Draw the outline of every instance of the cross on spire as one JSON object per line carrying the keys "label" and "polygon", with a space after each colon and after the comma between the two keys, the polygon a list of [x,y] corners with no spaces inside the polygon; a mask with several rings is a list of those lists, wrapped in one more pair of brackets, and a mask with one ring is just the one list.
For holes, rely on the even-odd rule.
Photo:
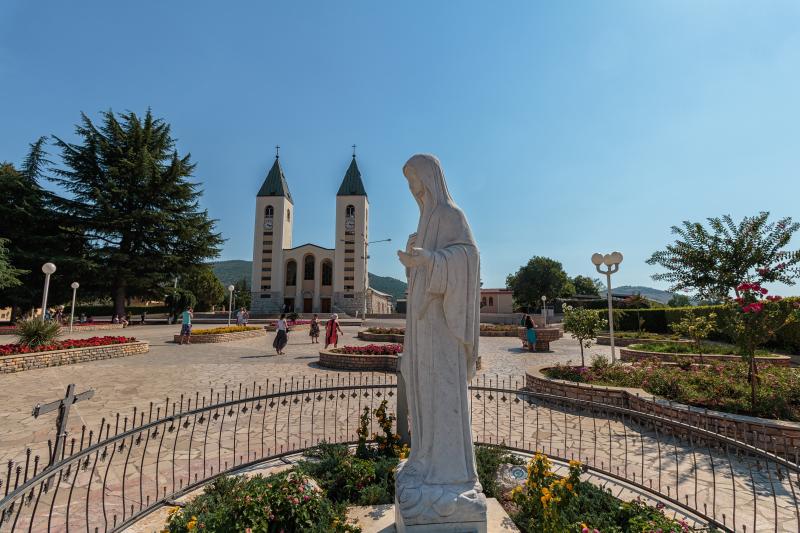
{"label": "cross on spire", "polygon": [[352,157],[355,158],[356,156],[356,144],[354,144],[352,145],[353,151]]}
{"label": "cross on spire", "polygon": [[278,145],[275,146],[276,152],[275,158],[278,159],[279,159],[279,152],[280,146]]}

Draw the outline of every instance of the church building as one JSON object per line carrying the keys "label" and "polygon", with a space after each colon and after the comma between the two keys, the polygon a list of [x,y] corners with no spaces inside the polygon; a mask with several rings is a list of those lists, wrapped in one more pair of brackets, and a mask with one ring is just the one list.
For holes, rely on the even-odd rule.
{"label": "church building", "polygon": [[333,249],[310,243],[294,246],[293,241],[294,202],[278,154],[257,195],[256,203],[252,272],[252,312],[260,314],[287,312],[308,313],[329,313],[334,312],[361,316],[365,313],[391,313],[391,300],[389,296],[368,287],[368,242],[369,201],[354,154],[336,195],[335,244]]}

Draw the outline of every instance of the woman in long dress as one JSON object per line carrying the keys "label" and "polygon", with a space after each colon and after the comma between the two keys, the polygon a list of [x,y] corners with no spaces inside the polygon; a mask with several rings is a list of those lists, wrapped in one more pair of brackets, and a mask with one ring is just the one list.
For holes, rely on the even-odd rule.
{"label": "woman in long dress", "polygon": [[338,320],[338,314],[333,314],[326,324],[325,350],[332,344],[335,349],[338,345],[338,335],[343,333],[340,327]]}
{"label": "woman in long dress", "polygon": [[288,342],[288,325],[285,318],[285,314],[281,314],[279,319],[276,323],[276,335],[272,345],[276,350],[278,355],[283,355],[283,350]]}
{"label": "woman in long dress", "polygon": [[526,314],[524,318],[524,325],[526,329],[526,335],[528,346],[529,351],[535,351],[537,335],[536,337],[535,325],[530,315]]}
{"label": "woman in long dress", "polygon": [[411,421],[411,449],[409,458],[398,469],[396,486],[400,513],[405,524],[447,522],[447,516],[458,517],[456,521],[485,519],[485,500],[477,476],[470,422],[468,383],[475,375],[479,340],[479,253],[464,214],[451,198],[438,159],[431,155],[415,155],[406,164],[403,170],[421,213],[417,232],[410,236],[405,251],[397,252],[401,261],[406,267],[409,283],[404,350],[401,365]]}

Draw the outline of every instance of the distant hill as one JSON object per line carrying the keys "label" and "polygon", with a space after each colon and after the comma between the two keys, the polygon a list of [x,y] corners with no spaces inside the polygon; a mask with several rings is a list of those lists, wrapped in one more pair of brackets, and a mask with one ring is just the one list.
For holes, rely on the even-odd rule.
{"label": "distant hill", "polygon": [[[665,304],[674,296],[674,293],[657,289],[651,287],[639,286],[621,286],[619,287],[612,287],[612,293],[615,295],[626,295],[641,294],[642,297]],[[601,291],[600,293],[604,298],[606,295],[606,291]]]}
{"label": "distant hill", "polygon": [[247,285],[250,285],[251,278],[252,262],[244,260],[231,260],[212,263],[212,268],[215,274],[224,286],[228,286],[244,279],[247,281]]}
{"label": "distant hill", "polygon": [[[251,276],[252,262],[244,260],[229,260],[212,263],[212,267],[215,274],[225,286],[246,279],[249,286]],[[392,277],[380,276],[370,273],[369,276],[369,285],[376,290],[382,292],[389,294],[396,299],[404,297],[407,286],[405,282]]]}
{"label": "distant hill", "polygon": [[405,293],[407,289],[407,283],[398,279],[386,276],[380,276],[370,273],[369,276],[369,285],[376,290],[391,295],[395,300],[405,298]]}

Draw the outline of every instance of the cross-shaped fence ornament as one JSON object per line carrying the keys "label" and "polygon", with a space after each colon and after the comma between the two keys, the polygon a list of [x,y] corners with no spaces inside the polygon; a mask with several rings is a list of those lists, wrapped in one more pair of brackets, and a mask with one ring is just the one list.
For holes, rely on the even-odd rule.
{"label": "cross-shaped fence ornament", "polygon": [[56,440],[52,452],[48,466],[55,464],[60,458],[63,450],[67,435],[67,427],[70,409],[73,404],[83,400],[90,400],[94,395],[95,391],[91,389],[76,395],[74,383],[67,386],[66,394],[63,399],[44,404],[37,404],[33,409],[32,417],[37,418],[41,415],[58,409],[59,413],[56,422]]}

